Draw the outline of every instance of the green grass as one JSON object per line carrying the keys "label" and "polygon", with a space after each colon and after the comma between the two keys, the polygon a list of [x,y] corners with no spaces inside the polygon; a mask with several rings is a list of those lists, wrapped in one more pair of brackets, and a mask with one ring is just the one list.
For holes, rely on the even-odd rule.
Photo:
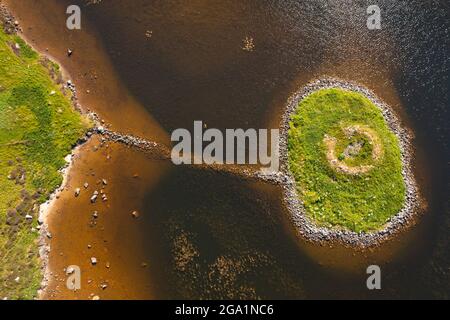
{"label": "green grass", "polygon": [[[295,179],[299,196],[305,207],[306,213],[317,225],[330,228],[343,229],[359,232],[368,232],[380,230],[392,216],[399,212],[405,201],[405,184],[401,173],[402,167],[401,156],[398,138],[389,128],[380,110],[367,98],[359,93],[334,88],[318,90],[302,100],[291,118],[288,136],[288,150],[289,168]],[[364,165],[373,167],[367,173],[349,174],[338,170],[331,166],[327,158],[327,148],[324,141],[325,135],[336,138],[335,156],[344,164],[351,167]],[[356,125],[364,126],[375,132],[383,150],[382,156],[377,160],[372,159],[372,151],[374,147],[366,136],[359,133],[349,136],[344,133],[343,128]],[[362,145],[358,153],[350,157],[343,154],[348,144],[358,142]]]}
{"label": "green grass", "polygon": [[[39,260],[37,243],[38,231],[32,229],[37,227],[38,206],[62,183],[62,177],[58,170],[65,165],[65,157],[90,125],[88,120],[75,111],[70,100],[72,94],[68,91],[64,92],[55,82],[59,68],[41,57],[18,36],[6,34],[0,30],[0,282],[0,298],[17,299],[31,299],[35,297],[42,279],[41,264]],[[34,216],[33,221],[25,221],[26,214]]]}

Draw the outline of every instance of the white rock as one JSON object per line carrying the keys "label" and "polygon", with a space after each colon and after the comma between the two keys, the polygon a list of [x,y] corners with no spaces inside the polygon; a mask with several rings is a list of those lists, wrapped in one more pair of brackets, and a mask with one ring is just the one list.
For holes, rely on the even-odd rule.
{"label": "white rock", "polygon": [[91,200],[90,198],[91,203],[95,203],[97,200],[98,196],[99,195],[95,194],[91,197]]}

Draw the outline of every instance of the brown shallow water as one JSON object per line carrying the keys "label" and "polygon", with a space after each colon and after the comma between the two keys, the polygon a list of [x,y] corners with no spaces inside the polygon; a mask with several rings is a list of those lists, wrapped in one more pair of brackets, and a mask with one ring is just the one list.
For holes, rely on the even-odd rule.
{"label": "brown shallow water", "polygon": [[[167,163],[147,158],[144,154],[114,143],[101,146],[100,141],[96,137],[80,148],[75,155],[66,186],[58,195],[59,199],[54,204],[48,219],[49,229],[53,237],[49,242],[51,250],[49,257],[51,277],[49,285],[43,297],[63,299],[69,298],[86,299],[92,294],[99,295],[103,300],[120,297],[132,299],[146,299],[156,297],[152,285],[152,277],[148,277],[146,270],[152,268],[152,263],[142,252],[146,245],[140,232],[140,219],[132,216],[134,211],[151,216],[151,212],[144,210],[142,199],[148,191],[154,188],[168,168]],[[64,269],[71,265],[77,265],[81,268],[82,276],[81,290],[74,293],[66,289],[66,276]],[[98,200],[94,205],[89,200],[95,190],[106,193],[107,201]],[[74,194],[76,188],[81,188],[81,195],[75,199]],[[94,267],[91,263],[91,257],[95,257],[98,262]],[[102,291],[101,284],[107,284],[108,288]],[[103,179],[108,183],[104,186]],[[99,216],[94,218],[94,212]],[[86,189],[84,183],[89,185]]]}
{"label": "brown shallow water", "polygon": [[[72,169],[68,188],[57,202],[51,216],[50,227],[54,237],[51,241],[50,269],[58,275],[50,283],[45,298],[88,298],[92,292],[106,298],[410,298],[448,297],[449,293],[448,176],[449,35],[444,31],[450,27],[448,6],[437,1],[427,6],[421,2],[381,1],[386,14],[382,31],[370,32],[365,29],[365,1],[286,1],[280,2],[242,1],[132,1],[104,0],[100,4],[85,6],[83,1],[70,1],[82,5],[83,31],[70,32],[65,27],[65,0],[30,1],[8,1],[21,22],[27,39],[44,52],[47,47],[73,78],[84,106],[96,111],[115,129],[166,142],[168,133],[177,128],[192,128],[193,120],[202,120],[214,128],[276,128],[288,96],[308,81],[326,75],[358,82],[370,88],[400,114],[405,124],[415,131],[417,151],[414,169],[429,207],[416,226],[379,248],[362,252],[344,248],[313,245],[294,238],[278,188],[261,183],[248,182],[225,173],[220,174],[186,167],[175,167],[118,145],[111,145],[109,150],[91,151],[95,141],[83,147]],[[111,201],[98,204],[100,216],[95,227],[90,226],[92,208],[84,191],[79,199],[73,196],[73,189],[87,181],[93,185],[103,177],[111,181],[105,189]],[[83,289],[75,294],[63,287],[63,268],[70,264],[81,265],[83,273]],[[370,263],[383,265],[383,291],[369,292],[365,286],[365,269]],[[240,48],[246,35],[254,38],[256,50],[247,53]],[[142,217],[134,221],[129,214],[138,208]],[[100,259],[96,268],[89,265],[91,255]],[[68,46],[75,51],[71,58],[65,57]],[[110,285],[103,292],[98,285],[105,281]],[[105,162],[105,152],[111,152],[111,160]],[[152,31],[152,38],[145,37],[147,29]],[[137,170],[141,178],[132,178]]]}

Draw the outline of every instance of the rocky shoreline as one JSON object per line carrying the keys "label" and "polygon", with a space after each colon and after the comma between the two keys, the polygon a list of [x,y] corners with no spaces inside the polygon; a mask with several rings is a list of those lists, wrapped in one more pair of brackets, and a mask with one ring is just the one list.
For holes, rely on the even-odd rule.
{"label": "rocky shoreline", "polygon": [[[417,183],[412,172],[412,166],[413,148],[412,144],[413,136],[410,131],[402,127],[400,122],[393,110],[370,90],[357,84],[332,78],[324,78],[308,84],[292,96],[289,100],[280,125],[280,159],[281,173],[277,179],[284,190],[284,200],[289,212],[289,217],[296,229],[299,236],[309,241],[322,243],[329,242],[337,242],[349,247],[364,248],[377,246],[390,239],[399,232],[414,224],[414,218],[421,210],[422,201]],[[406,187],[405,202],[403,208],[387,222],[383,229],[375,232],[359,233],[341,229],[332,229],[318,226],[308,217],[296,191],[296,183],[288,168],[288,150],[287,146],[290,117],[296,109],[301,100],[319,89],[338,88],[361,93],[377,106],[381,111],[389,127],[398,138],[400,144],[403,179]]]}
{"label": "rocky shoreline", "polygon": [[[83,114],[87,115],[92,122],[92,128],[87,131],[85,135],[81,137],[73,147],[71,153],[66,156],[66,163],[64,167],[60,169],[63,180],[61,184],[58,188],[48,195],[48,200],[39,205],[38,214],[39,236],[37,242],[39,255],[41,262],[41,268],[43,276],[40,287],[37,293],[37,298],[41,299],[48,285],[52,272],[49,267],[49,255],[51,251],[51,240],[52,236],[48,227],[48,217],[56,200],[59,198],[59,193],[63,191],[67,184],[71,168],[81,146],[88,142],[93,136],[97,136],[101,137],[101,143],[108,141],[120,143],[130,147],[138,148],[155,157],[163,159],[170,159],[170,150],[166,146],[129,135],[115,132],[108,129],[109,127],[97,114],[81,106],[78,100],[76,86],[62,67],[60,79],[66,78],[64,81],[58,82],[61,86],[61,90],[66,90],[70,92],[70,100],[74,109]],[[21,29],[20,24],[6,6],[0,2],[0,23],[8,34],[21,34]],[[53,60],[47,54],[32,48],[46,59]],[[29,41],[23,39],[30,45]]]}
{"label": "rocky shoreline", "polygon": [[39,241],[39,253],[41,261],[41,266],[43,273],[43,279],[41,283],[41,287],[38,292],[38,298],[41,298],[48,285],[52,273],[48,265],[51,248],[49,241],[52,237],[52,236],[48,229],[48,223],[47,219],[55,202],[59,198],[58,194],[63,191],[67,184],[69,176],[69,173],[76,155],[79,149],[84,142],[80,142],[65,159],[67,164],[59,171],[63,177],[63,181],[59,187],[49,196],[49,200],[40,205],[38,221],[41,227]]}
{"label": "rocky shoreline", "polygon": [[[51,275],[48,265],[49,254],[51,249],[49,241],[52,237],[48,229],[47,218],[55,201],[58,197],[58,195],[66,186],[70,169],[73,163],[74,158],[80,147],[89,140],[95,129],[90,129],[85,136],[81,137],[73,147],[71,153],[66,156],[66,165],[59,170],[64,180],[60,186],[49,195],[47,201],[39,205],[38,213],[39,237],[37,242],[39,255],[41,262],[41,268],[43,276],[40,287],[37,293],[38,300],[41,297],[47,286]],[[22,30],[19,22],[4,4],[0,2],[0,23],[7,34],[20,34]],[[61,84],[61,90],[69,90],[71,93],[70,100],[75,110],[83,114],[82,109],[78,102],[77,93],[75,86],[70,79]],[[88,113],[88,117],[96,124],[99,118],[94,113]],[[37,52],[45,58],[51,60],[47,55],[33,48],[33,50]],[[28,45],[32,46],[29,42],[24,39]]]}
{"label": "rocky shoreline", "polygon": [[[38,297],[40,300],[48,285],[52,272],[49,268],[49,254],[51,250],[51,246],[49,242],[52,236],[48,229],[48,217],[56,200],[60,197],[58,194],[64,190],[68,181],[71,168],[79,150],[84,144],[88,142],[92,135],[92,132],[96,132],[94,127],[86,132],[86,134],[78,140],[77,144],[72,148],[71,153],[65,157],[66,164],[59,171],[63,178],[61,185],[49,195],[48,200],[40,205],[39,210],[38,222],[40,226],[40,236],[38,242],[39,250],[39,254],[41,261],[41,267],[43,274],[43,279],[41,283],[41,287],[38,291]],[[74,84],[65,87],[69,88],[74,93],[72,101],[74,109],[81,111],[75,95],[76,92]],[[92,121],[97,121],[97,116],[93,113],[89,113],[88,115]]]}
{"label": "rocky shoreline", "polygon": [[3,25],[4,31],[8,34],[15,34],[21,31],[20,25],[18,21],[15,18],[9,11],[7,7],[2,3],[0,1],[0,20],[2,27]]}
{"label": "rocky shoreline", "polygon": [[[138,149],[155,158],[163,160],[171,160],[171,152],[170,148],[163,144],[151,141],[146,140],[132,135],[120,133],[115,131],[112,131],[103,126],[99,125],[92,129],[88,134],[89,137],[96,134],[97,135],[102,136],[102,141],[104,142],[109,141],[118,143],[123,144],[129,147]],[[97,124],[100,123],[96,118],[95,113],[91,116]]]}

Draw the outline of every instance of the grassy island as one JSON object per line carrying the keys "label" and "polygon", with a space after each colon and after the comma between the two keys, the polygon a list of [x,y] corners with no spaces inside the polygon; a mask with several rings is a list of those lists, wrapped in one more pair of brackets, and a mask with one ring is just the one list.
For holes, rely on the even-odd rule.
{"label": "grassy island", "polygon": [[59,171],[65,164],[64,158],[69,154],[79,138],[83,136],[88,126],[88,121],[75,110],[71,101],[71,91],[61,87],[61,77],[58,66],[34,51],[19,36],[7,34],[1,29],[0,35],[0,218],[0,298],[15,299],[30,299],[35,297],[42,280],[41,265],[38,252],[38,215],[39,207],[62,182],[62,177]]}
{"label": "grassy island", "polygon": [[363,94],[339,88],[324,88],[311,93],[302,100],[292,114],[290,119],[287,144],[289,168],[296,182],[297,193],[305,209],[305,213],[317,226],[360,232],[373,232],[382,229],[389,219],[396,215],[402,208],[405,202],[406,187],[402,173],[402,162],[399,139],[389,127],[380,109]]}

